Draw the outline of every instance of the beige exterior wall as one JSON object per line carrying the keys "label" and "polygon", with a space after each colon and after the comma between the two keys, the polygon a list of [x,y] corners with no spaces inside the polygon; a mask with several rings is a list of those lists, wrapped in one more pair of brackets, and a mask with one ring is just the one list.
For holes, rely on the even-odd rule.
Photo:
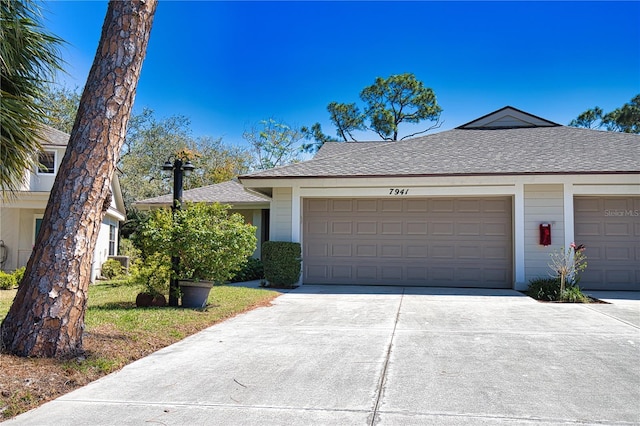
{"label": "beige exterior wall", "polygon": [[[35,220],[42,217],[45,209],[8,208],[0,208],[0,237],[7,249],[7,259],[1,270],[10,272],[27,264],[35,243]],[[109,241],[109,228],[112,223],[119,229],[119,221],[112,217],[106,216],[102,223],[93,258],[92,269],[92,280],[99,275],[101,266],[108,257]],[[116,241],[116,255],[117,253],[117,239]]]}
{"label": "beige exterior wall", "polygon": [[5,247],[7,257],[5,262],[2,267],[2,271],[12,271],[17,268],[18,256],[17,248],[19,244],[19,231],[20,223],[19,210],[15,209],[0,209],[0,240],[2,240]]}
{"label": "beige exterior wall", "polygon": [[[549,255],[552,251],[557,250],[565,245],[564,240],[565,231],[564,220],[564,200],[563,185],[543,184],[545,185],[524,185],[524,238],[525,276],[526,282],[536,277],[548,277],[550,270],[548,265],[549,261]],[[539,244],[539,226],[542,222],[551,224],[551,245],[543,246]]]}
{"label": "beige exterior wall", "polygon": [[271,222],[270,227],[270,240],[275,241],[292,241],[292,188],[274,188],[272,197],[270,218]]}

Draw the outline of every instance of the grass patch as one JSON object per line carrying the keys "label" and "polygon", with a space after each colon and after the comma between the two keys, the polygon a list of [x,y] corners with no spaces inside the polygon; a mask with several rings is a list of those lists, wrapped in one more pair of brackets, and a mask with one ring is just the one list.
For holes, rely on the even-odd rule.
{"label": "grass patch", "polygon": [[[228,318],[260,306],[266,306],[281,293],[269,290],[230,286],[216,286],[211,290],[206,308],[199,310],[166,307],[162,308],[135,308],[135,299],[140,290],[138,286],[128,285],[126,281],[105,281],[90,286],[83,339],[84,355],[71,359],[62,360],[22,358],[0,353],[0,421],[13,417],[119,369],[136,360]],[[16,290],[0,290],[0,319],[5,317],[16,294]]]}

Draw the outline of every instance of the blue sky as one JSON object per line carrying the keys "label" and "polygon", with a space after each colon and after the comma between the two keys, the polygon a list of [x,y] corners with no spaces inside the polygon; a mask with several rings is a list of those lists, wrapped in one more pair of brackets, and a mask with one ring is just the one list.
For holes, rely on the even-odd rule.
{"label": "blue sky", "polygon": [[[443,110],[441,130],[452,128],[508,105],[565,125],[584,110],[597,105],[608,111],[622,105],[640,92],[640,2],[459,2],[367,2],[159,1],[133,111],[148,107],[160,118],[181,114],[190,118],[194,136],[222,137],[225,143],[243,144],[242,132],[258,121],[271,117],[298,126],[320,122],[326,134],[335,134],[325,107],[331,102],[359,102],[359,92],[378,77],[410,72],[434,91]],[[66,87],[83,86],[93,60],[108,2],[100,1],[46,1],[45,27],[69,43],[62,51],[69,75],[59,78]]]}

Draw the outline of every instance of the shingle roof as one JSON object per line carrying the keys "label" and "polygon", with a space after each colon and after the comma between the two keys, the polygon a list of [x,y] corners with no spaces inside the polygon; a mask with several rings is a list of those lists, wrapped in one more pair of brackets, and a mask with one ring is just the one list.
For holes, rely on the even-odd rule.
{"label": "shingle roof", "polygon": [[67,146],[69,141],[70,135],[66,133],[53,128],[47,125],[43,125],[40,132],[41,144],[47,146]]}
{"label": "shingle roof", "polygon": [[493,129],[455,129],[398,142],[358,143],[340,143],[341,147],[329,146],[327,151],[308,161],[246,175],[242,179],[313,177],[356,177],[517,174],[594,173],[640,173],[640,135],[601,131],[563,126]]}
{"label": "shingle roof", "polygon": [[[245,189],[239,182],[232,180],[226,182],[183,191],[183,202],[206,202],[211,203],[218,202],[224,204],[245,204],[268,203],[271,199],[264,195],[255,193]],[[137,201],[133,204],[140,205],[171,205],[173,201],[173,196],[170,194],[143,200]]]}

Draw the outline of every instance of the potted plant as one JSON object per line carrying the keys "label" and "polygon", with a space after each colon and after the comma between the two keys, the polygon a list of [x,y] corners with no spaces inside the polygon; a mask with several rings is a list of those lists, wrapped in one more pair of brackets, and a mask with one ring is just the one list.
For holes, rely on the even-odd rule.
{"label": "potted plant", "polygon": [[201,308],[205,306],[211,286],[228,281],[243,265],[256,246],[255,227],[245,223],[241,215],[228,213],[229,206],[214,204],[197,203],[185,205],[183,209],[172,212],[166,209],[154,211],[141,228],[140,235],[144,252],[154,251],[179,258],[178,277],[183,307]]}

